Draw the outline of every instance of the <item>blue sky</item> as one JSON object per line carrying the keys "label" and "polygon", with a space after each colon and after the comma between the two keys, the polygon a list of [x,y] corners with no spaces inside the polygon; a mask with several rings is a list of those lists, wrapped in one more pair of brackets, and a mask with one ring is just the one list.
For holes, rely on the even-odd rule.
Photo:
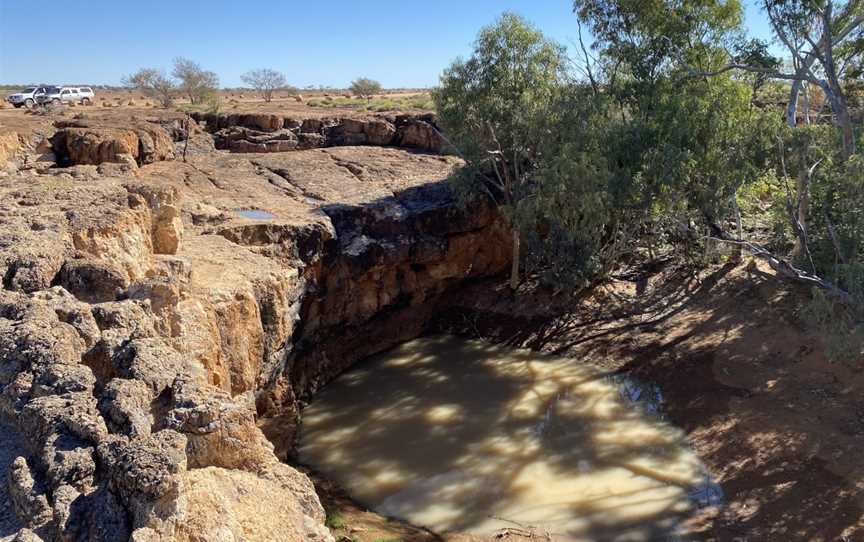
{"label": "blue sky", "polygon": [[[122,76],[142,67],[169,68],[174,57],[185,56],[218,73],[223,86],[241,86],[240,75],[251,68],[270,67],[283,71],[294,86],[319,85],[344,87],[355,77],[366,76],[379,80],[386,88],[434,86],[440,73],[456,56],[467,54],[479,28],[507,9],[526,16],[548,35],[568,45],[576,38],[576,23],[569,0],[434,0],[425,3],[406,0],[343,0],[311,1],[275,0],[259,2],[210,0],[151,0],[144,2],[94,0],[58,1],[0,0],[0,83],[119,84]],[[747,5],[747,23],[754,35],[768,37],[767,25],[756,9]]]}

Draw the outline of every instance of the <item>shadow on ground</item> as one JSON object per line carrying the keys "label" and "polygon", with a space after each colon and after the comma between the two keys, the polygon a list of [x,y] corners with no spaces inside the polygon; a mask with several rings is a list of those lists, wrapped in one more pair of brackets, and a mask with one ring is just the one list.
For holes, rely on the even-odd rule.
{"label": "shadow on ground", "polygon": [[539,289],[511,297],[501,285],[497,293],[479,287],[455,300],[454,307],[440,318],[436,329],[464,333],[511,345],[572,356],[616,372],[624,372],[657,383],[663,391],[666,411],[672,422],[686,431],[688,439],[723,487],[729,504],[722,512],[689,524],[695,538],[766,540],[786,537],[796,540],[854,540],[864,536],[864,469],[860,463],[860,451],[864,445],[864,378],[860,361],[854,364],[827,361],[816,337],[801,322],[798,313],[809,293],[779,281],[758,266],[732,263],[702,275],[670,267],[632,280],[615,281],[576,301],[564,300]]}

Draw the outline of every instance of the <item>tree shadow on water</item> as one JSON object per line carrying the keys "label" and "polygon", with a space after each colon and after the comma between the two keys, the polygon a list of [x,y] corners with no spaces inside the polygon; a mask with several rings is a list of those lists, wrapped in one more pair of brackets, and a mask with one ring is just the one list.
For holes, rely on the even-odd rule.
{"label": "tree shadow on water", "polygon": [[672,532],[678,521],[693,509],[686,490],[702,475],[700,463],[684,444],[682,433],[624,402],[606,374],[569,360],[498,347],[480,342],[437,336],[414,341],[361,364],[330,384],[304,412],[299,459],[338,481],[366,506],[441,531],[486,531],[512,523],[542,526],[560,537],[654,539]]}

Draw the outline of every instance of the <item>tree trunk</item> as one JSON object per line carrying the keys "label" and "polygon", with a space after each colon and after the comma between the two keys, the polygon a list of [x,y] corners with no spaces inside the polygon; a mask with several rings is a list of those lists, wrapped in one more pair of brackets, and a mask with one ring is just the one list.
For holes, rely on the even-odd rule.
{"label": "tree trunk", "polygon": [[849,113],[847,101],[841,88],[835,90],[834,85],[825,84],[822,88],[826,95],[829,101],[837,123],[840,129],[843,149],[843,159],[846,160],[856,152],[856,145],[851,117]]}
{"label": "tree trunk", "polygon": [[846,102],[845,96],[838,97],[841,104],[837,113],[837,120],[840,125],[844,152],[844,158],[848,159],[851,156],[856,153],[856,144],[852,121],[848,110],[848,106]]}
{"label": "tree trunk", "polygon": [[786,118],[788,126],[794,128],[797,124],[797,110],[798,96],[800,92],[802,84],[801,80],[796,80],[791,83],[790,97],[787,105]]}
{"label": "tree trunk", "polygon": [[[732,201],[734,207],[736,223],[738,238],[743,240],[744,236],[742,218],[741,210],[737,203],[735,196],[733,196]],[[739,244],[738,248],[737,259],[739,260],[743,257],[744,253],[744,246]]]}
{"label": "tree trunk", "polygon": [[[806,238],[807,230],[807,216],[809,212],[810,194],[810,180],[808,172],[807,166],[802,157],[797,180],[797,220],[800,225],[803,234]],[[793,257],[799,257],[803,255],[805,250],[800,234],[796,239],[792,253]]]}
{"label": "tree trunk", "polygon": [[520,243],[521,245],[520,236],[518,230],[514,226],[512,233],[512,260],[510,282],[510,288],[515,291],[518,287],[520,282]]}

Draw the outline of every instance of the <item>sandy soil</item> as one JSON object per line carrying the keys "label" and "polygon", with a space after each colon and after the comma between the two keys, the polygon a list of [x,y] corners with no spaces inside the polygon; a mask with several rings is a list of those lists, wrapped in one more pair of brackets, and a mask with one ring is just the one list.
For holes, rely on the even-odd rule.
{"label": "sandy soil", "polygon": [[[190,106],[187,99],[177,99],[175,107],[168,109],[159,107],[156,101],[136,91],[103,91],[96,89],[96,97],[88,107],[78,104],[61,106],[52,111],[28,111],[24,108],[16,108],[2,100],[12,91],[0,93],[0,133],[11,130],[29,139],[33,134],[46,135],[53,133],[52,122],[62,119],[70,119],[81,114],[94,119],[127,119],[134,116],[138,118],[183,116]],[[300,91],[304,102],[298,102],[294,97],[282,92],[276,94],[271,102],[265,102],[260,96],[250,92],[230,91],[220,91],[220,113],[262,113],[279,114],[287,117],[308,118],[365,116],[369,114],[354,107],[341,106],[335,107],[313,107],[308,104],[326,96],[342,98],[345,91],[329,93]],[[405,91],[387,91],[374,100],[417,95],[418,91],[409,90]],[[425,111],[414,110],[410,112],[420,113]]]}

